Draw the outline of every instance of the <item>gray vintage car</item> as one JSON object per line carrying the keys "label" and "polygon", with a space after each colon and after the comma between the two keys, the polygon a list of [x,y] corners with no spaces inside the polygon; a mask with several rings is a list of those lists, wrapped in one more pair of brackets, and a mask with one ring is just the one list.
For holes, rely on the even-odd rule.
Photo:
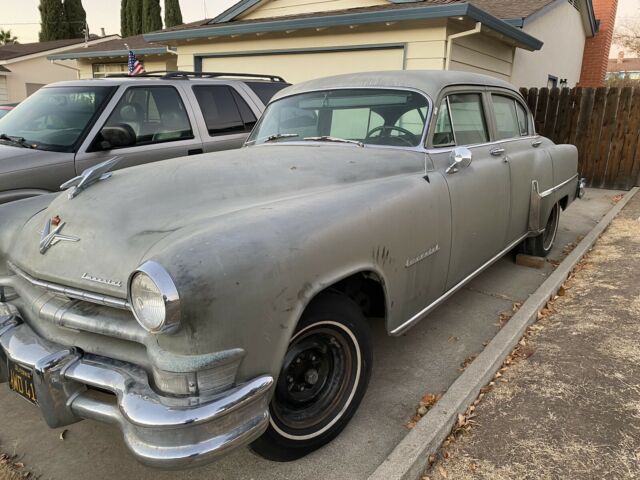
{"label": "gray vintage car", "polygon": [[172,160],[108,173],[110,162],[88,171],[66,192],[21,200],[0,208],[0,379],[37,406],[51,428],[90,418],[117,426],[134,455],[145,464],[177,468],[195,466],[245,444],[267,458],[284,461],[298,458],[330,441],[346,426],[365,393],[373,364],[368,318],[384,317],[389,335],[404,333],[491,263],[518,245],[532,254],[547,255],[553,244],[560,214],[580,193],[575,146],[555,144],[535,133],[531,115],[516,88],[502,81],[469,73],[404,71],[355,74],[311,81],[282,90],[270,104],[243,149]]}

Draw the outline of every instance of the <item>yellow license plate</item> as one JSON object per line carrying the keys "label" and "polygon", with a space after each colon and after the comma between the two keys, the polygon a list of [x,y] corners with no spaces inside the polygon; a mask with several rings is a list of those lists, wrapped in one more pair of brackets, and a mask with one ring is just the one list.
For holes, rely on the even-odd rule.
{"label": "yellow license plate", "polygon": [[10,389],[33,404],[37,406],[37,400],[33,380],[33,374],[31,370],[9,360],[8,363]]}

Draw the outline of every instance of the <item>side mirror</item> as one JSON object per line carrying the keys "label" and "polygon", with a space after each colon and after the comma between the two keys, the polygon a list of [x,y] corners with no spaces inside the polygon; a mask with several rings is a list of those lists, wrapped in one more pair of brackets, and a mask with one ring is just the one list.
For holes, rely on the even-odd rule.
{"label": "side mirror", "polygon": [[457,173],[460,169],[467,168],[471,164],[472,160],[472,152],[468,148],[464,147],[456,147],[451,153],[450,157],[451,161],[450,166],[446,170],[447,174]]}
{"label": "side mirror", "polygon": [[98,144],[101,150],[109,150],[115,148],[121,148],[135,145],[136,141],[136,135],[132,127],[127,124],[123,123],[115,125],[103,127],[100,132]]}

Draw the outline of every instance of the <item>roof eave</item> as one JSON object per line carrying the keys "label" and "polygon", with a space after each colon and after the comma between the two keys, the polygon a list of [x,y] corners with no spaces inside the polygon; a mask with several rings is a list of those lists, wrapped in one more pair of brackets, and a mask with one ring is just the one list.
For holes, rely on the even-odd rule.
{"label": "roof eave", "polygon": [[[119,50],[94,51],[78,52],[73,52],[51,55],[47,56],[47,59],[52,60],[73,60],[87,58],[118,57],[116,56],[128,56],[129,50],[123,49]],[[147,48],[131,49],[135,55],[149,55],[169,53],[166,47],[153,47],[151,48]]]}
{"label": "roof eave", "polygon": [[293,19],[278,19],[248,23],[226,24],[219,24],[209,27],[160,32],[144,34],[143,38],[150,42],[159,42],[244,34],[262,33],[309,28],[348,26],[356,24],[367,24],[400,21],[438,19],[451,17],[466,16],[513,40],[517,46],[530,50],[539,50],[542,46],[542,42],[509,23],[499,19],[488,13],[468,3],[439,5],[422,5],[411,8],[399,9],[385,9],[366,12],[305,17]]}

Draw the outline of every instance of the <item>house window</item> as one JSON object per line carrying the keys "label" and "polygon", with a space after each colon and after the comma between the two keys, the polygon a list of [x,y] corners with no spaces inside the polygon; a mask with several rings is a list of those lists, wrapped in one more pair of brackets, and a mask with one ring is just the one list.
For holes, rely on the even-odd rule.
{"label": "house window", "polygon": [[94,64],[92,65],[93,73],[93,78],[103,78],[108,75],[117,74],[128,74],[128,65],[125,61],[125,63],[110,63]]}
{"label": "house window", "polygon": [[548,75],[548,80],[547,87],[550,88],[554,88],[558,86],[558,77],[550,75]]}

